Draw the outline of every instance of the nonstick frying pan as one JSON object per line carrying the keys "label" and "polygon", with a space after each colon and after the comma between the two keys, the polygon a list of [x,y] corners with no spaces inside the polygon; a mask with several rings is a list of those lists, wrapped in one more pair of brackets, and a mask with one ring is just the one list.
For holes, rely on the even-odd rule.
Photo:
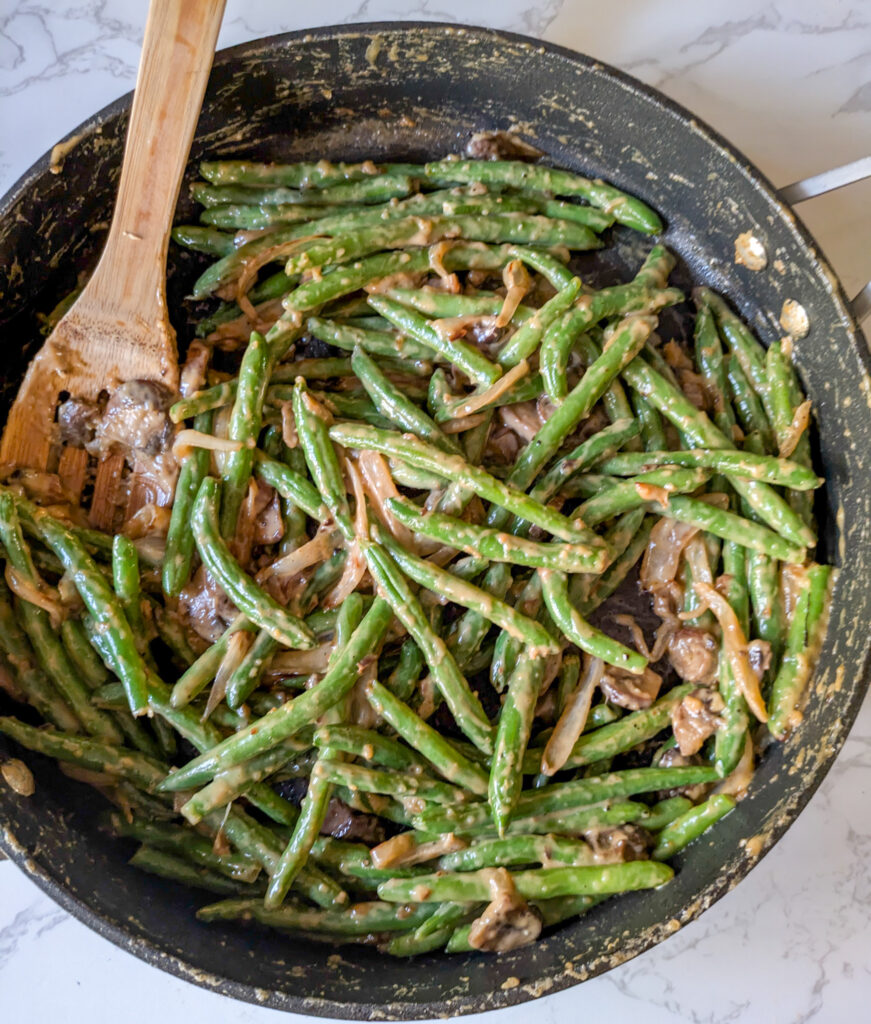
{"label": "nonstick frying pan", "polygon": [[[97,829],[101,800],[39,757],[26,755],[37,779],[36,795],[26,800],[0,788],[0,846],[57,902],[107,938],[150,963],[226,995],[296,1012],[361,1019],[434,1017],[496,1008],[575,984],[635,956],[694,918],[741,879],[789,826],[824,777],[848,732],[867,687],[867,624],[871,614],[871,473],[871,382],[866,348],[837,280],[806,231],[760,173],[713,131],[656,92],[590,58],[519,36],[438,24],[387,24],[319,29],[249,43],[218,54],[191,157],[242,155],[257,159],[426,159],[462,149],[473,131],[515,128],[557,165],[608,179],[652,205],[668,222],[664,242],[679,256],[678,284],[706,283],[727,296],[767,344],[784,333],[777,321],[785,299],[795,299],[806,309],[811,331],[795,345],[795,361],[816,409],[816,456],[828,483],[818,502],[822,556],[844,567],[835,591],[832,615],[802,726],[786,743],[766,749],[747,800],[677,860],[677,878],[659,891],[623,895],[530,946],[502,956],[429,955],[398,963],[366,948],[330,949],[270,932],[199,924],[193,915],[200,898],[179,886],[138,873],[126,863],[131,850]],[[39,339],[37,313],[48,311],[96,258],[115,194],[129,95],[81,125],[60,174],[50,174],[48,156],[32,167],[0,205],[1,414],[7,408]],[[175,253],[170,268],[170,306],[182,342],[190,333],[183,297],[196,271],[195,256]],[[650,241],[618,231],[602,257],[606,270],[625,277],[636,269]],[[735,237],[749,230],[765,246],[769,265],[756,272],[734,262]],[[183,197],[177,217],[188,221],[194,214]],[[677,335],[687,326],[679,317],[668,328]],[[0,740],[0,758],[13,752]]]}

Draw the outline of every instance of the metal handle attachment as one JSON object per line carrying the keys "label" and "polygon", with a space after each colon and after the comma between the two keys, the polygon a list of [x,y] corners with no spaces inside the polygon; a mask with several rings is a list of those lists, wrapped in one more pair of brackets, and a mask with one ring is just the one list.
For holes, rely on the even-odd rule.
{"label": "metal handle attachment", "polygon": [[[791,206],[871,177],[871,155],[799,181],[778,190],[778,197]],[[871,281],[851,301],[852,312],[857,323],[861,323],[871,312]]]}

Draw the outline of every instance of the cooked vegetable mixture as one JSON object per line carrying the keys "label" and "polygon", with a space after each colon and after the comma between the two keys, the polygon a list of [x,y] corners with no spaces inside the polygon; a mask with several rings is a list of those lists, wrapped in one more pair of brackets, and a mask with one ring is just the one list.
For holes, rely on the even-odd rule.
{"label": "cooked vegetable mixture", "polygon": [[431,951],[510,951],[615,894],[668,884],[672,858],[733,808],[752,782],[755,752],[766,734],[781,740],[794,729],[825,623],[832,569],[816,563],[809,414],[786,339],[765,350],[720,296],[695,290],[694,336],[667,340],[658,320],[689,301],[669,280],[675,259],[654,243],[633,277],[595,289],[587,282],[615,232],[658,235],[658,214],[609,184],[496,154],[495,160],[449,158],[424,165],[204,163],[192,195],[204,207],[200,224],[175,228],[175,242],[213,258],[191,289],[202,317],[182,365],[180,395],[150,381],[127,381],[100,404],[71,399],[59,409],[56,472],[7,471],[0,493],[2,687],[21,712],[0,722],[14,752],[46,755],[111,801],[105,827],[137,846],[133,865],[221,897],[198,912],[203,921],[245,919],[329,942],[366,942],[399,957]]}

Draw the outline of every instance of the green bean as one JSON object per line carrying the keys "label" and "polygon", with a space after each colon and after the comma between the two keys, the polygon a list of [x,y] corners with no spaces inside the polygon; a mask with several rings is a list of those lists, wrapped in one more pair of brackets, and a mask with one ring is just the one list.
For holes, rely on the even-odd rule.
{"label": "green bean", "polygon": [[229,204],[247,203],[259,205],[302,204],[327,207],[350,203],[382,203],[392,198],[406,196],[411,190],[411,181],[406,175],[394,176],[381,174],[347,181],[324,188],[315,188],[307,186],[297,189],[284,186],[271,187],[267,184],[209,184],[202,182],[194,182],[191,187],[191,195],[194,200],[207,208]]}
{"label": "green bean", "polygon": [[[643,395],[671,422],[685,435],[687,443],[696,447],[715,449],[733,449],[734,445],[708,418],[705,414],[694,407],[682,393],[642,360],[637,359],[624,369],[623,376],[632,387]],[[813,532],[772,488],[762,482],[747,480],[735,474],[727,474],[729,481],[738,493],[745,498],[757,514],[793,545],[809,546],[815,542]]]}
{"label": "green bean", "polygon": [[762,403],[748,380],[740,363],[733,354],[726,359],[727,376],[734,407],[741,425],[746,435],[757,431],[763,439],[764,450],[771,452],[774,447],[774,436]]}
{"label": "green bean", "polygon": [[[503,693],[516,666],[523,646],[506,632],[502,630],[496,641],[490,667],[490,683],[498,693]],[[541,581],[538,574],[532,574],[523,586],[516,601],[517,607],[522,609],[527,616],[540,616],[542,607]]]}
{"label": "green bean", "polygon": [[640,426],[637,421],[630,419],[620,419],[588,438],[566,455],[559,459],[535,484],[529,493],[538,500],[545,502],[558,493],[572,477],[602,459],[611,459],[621,446],[640,433]]}
{"label": "green bean", "polygon": [[75,584],[81,598],[103,636],[106,654],[111,660],[110,667],[125,686],[131,711],[135,716],[144,713],[147,706],[147,669],[137,649],[133,632],[113,591],[81,541],[73,532],[43,510],[20,498],[15,498],[18,513],[36,529],[44,543],[58,556]]}
{"label": "green bean", "polygon": [[685,847],[733,809],[736,803],[733,797],[723,794],[715,794],[702,804],[687,811],[667,825],[659,834],[656,845],[651,853],[651,858],[656,861],[666,860]]}
{"label": "green bean", "polygon": [[211,841],[181,826],[164,823],[154,823],[135,819],[128,821],[118,814],[112,814],[108,820],[115,835],[136,840],[180,855],[190,861],[234,880],[249,883],[255,881],[260,871],[260,866],[247,857],[237,855],[216,853]]}
{"label": "green bean", "polygon": [[356,348],[352,357],[352,366],[356,375],[366,389],[376,407],[381,414],[402,430],[413,433],[443,451],[455,454],[459,453],[459,447],[454,439],[447,436],[428,415],[412,403],[382,372],[374,361],[361,348]]}
{"label": "green bean", "polygon": [[217,873],[195,865],[186,859],[148,845],[143,843],[130,860],[130,864],[145,872],[188,886],[225,896],[242,896],[252,890],[249,885],[233,881]]}
{"label": "green bean", "polygon": [[450,784],[418,775],[387,771],[328,760],[319,760],[312,772],[312,777],[364,792],[389,795],[400,800],[410,797],[417,797],[433,803],[450,805],[466,801],[465,791]]}
{"label": "green bean", "polygon": [[601,548],[601,540],[589,531],[577,527],[565,517],[542,505],[515,487],[509,486],[478,467],[471,465],[459,456],[448,455],[413,437],[357,424],[341,423],[330,428],[330,438],[346,447],[374,451],[409,462],[413,466],[457,482],[486,500],[496,503],[506,510],[527,519],[570,543]]}
{"label": "green bean", "polygon": [[255,331],[246,346],[239,371],[237,392],[227,431],[228,440],[238,441],[242,447],[225,455],[222,472],[220,527],[222,536],[226,539],[234,537],[239,512],[247,490],[253,467],[254,447],[262,426],[262,409],[270,373],[272,353],[263,336]]}
{"label": "green bean", "polygon": [[[390,252],[371,256],[351,264],[342,264],[323,274],[321,280],[313,280],[299,286],[285,298],[285,308],[290,311],[305,312],[364,287],[368,284],[397,273],[425,272],[431,269],[431,258],[428,250]],[[482,247],[478,245],[458,243],[450,248],[441,260],[442,266],[449,272],[471,269],[497,269],[510,261],[509,246]]]}
{"label": "green bean", "polygon": [[154,792],[167,773],[164,766],[139,752],[102,741],[62,732],[53,729],[35,728],[11,717],[1,717],[0,722],[0,732],[14,740],[27,749],[58,760],[67,761],[89,770],[101,772],[127,780],[149,792]]}
{"label": "green bean", "polygon": [[694,293],[697,309],[694,337],[696,363],[705,383],[707,393],[714,403],[713,416],[718,428],[729,441],[734,440],[734,430],[736,423],[733,410],[728,398],[728,384],[722,347],[715,320],[710,308],[704,300],[705,291],[698,291]]}
{"label": "green bean", "polygon": [[400,358],[409,360],[426,361],[431,360],[434,354],[431,348],[403,335],[341,324],[311,316],[306,322],[306,328],[309,334],[318,339],[344,350],[351,351],[358,347],[373,355]]}
{"label": "green bean", "polygon": [[539,570],[538,574],[541,580],[543,597],[551,617],[566,638],[592,656],[630,672],[637,674],[643,673],[647,665],[647,659],[588,624],[569,600],[567,579],[565,574],[547,570]]}
{"label": "green bean", "polygon": [[370,704],[377,713],[394,728],[410,747],[419,752],[440,775],[451,783],[461,786],[478,795],[484,795],[487,791],[487,773],[457,750],[455,746],[431,727],[388,689],[373,679],[367,684],[366,695]]}
{"label": "green bean", "polygon": [[559,836],[527,835],[518,835],[491,840],[482,840],[460,851],[439,857],[438,866],[439,871],[458,872],[474,871],[483,868],[537,863],[552,866],[560,863],[569,866],[587,866],[595,863],[595,854],[586,842]]}
{"label": "green bean", "polygon": [[[123,738],[113,720],[91,704],[89,687],[76,670],[47,611],[17,596],[13,605],[20,622],[29,639],[38,664],[73,711],[89,735],[110,744],[119,744]],[[0,493],[0,532],[9,560],[9,566],[21,580],[38,590],[45,588],[37,574],[21,530],[16,504],[10,492]]]}
{"label": "green bean", "polygon": [[198,919],[207,922],[240,919],[250,919],[271,927],[306,932],[313,936],[323,935],[347,938],[391,931],[405,931],[418,925],[432,913],[433,907],[426,905],[397,906],[395,901],[390,903],[371,902],[354,904],[345,909],[316,910],[298,905],[286,905],[274,910],[266,909],[261,901],[254,899],[225,900],[200,909],[197,913]]}
{"label": "green bean", "polygon": [[249,620],[276,640],[292,648],[308,648],[314,645],[314,636],[301,620],[289,613],[243,572],[220,535],[217,512],[219,485],[215,478],[207,477],[203,482],[193,505],[191,523],[199,553],[209,571],[238,608]]}
{"label": "green bean", "polygon": [[689,684],[683,684],[675,687],[647,708],[632,713],[615,722],[581,736],[564,765],[564,769],[580,767],[624,752],[653,737],[669,724],[671,711],[693,687]]}
{"label": "green bean", "polygon": [[577,277],[571,277],[569,281],[550,299],[535,311],[533,315],[522,324],[500,351],[498,358],[501,365],[507,367],[514,367],[534,352],[546,333],[561,317],[578,296],[581,286],[581,280]]}
{"label": "green bean", "polygon": [[224,257],[233,253],[237,248],[233,234],[227,233],[210,226],[188,225],[177,225],[171,229],[171,239],[185,248],[217,257]]}
{"label": "green bean", "polygon": [[534,656],[546,652],[555,653],[558,649],[557,645],[546,629],[511,606],[475,586],[460,579],[448,571],[407,551],[393,539],[383,527],[373,522],[372,527],[374,538],[384,545],[404,573],[415,582],[435,594],[478,613],[533,649]]}
{"label": "green bean", "polygon": [[478,912],[476,904],[456,903],[442,903],[431,916],[414,930],[391,938],[383,951],[393,956],[408,956],[417,955],[443,947],[458,927],[472,920]]}
{"label": "green bean", "polygon": [[568,392],[567,371],[569,359],[573,348],[583,330],[580,320],[570,313],[564,315],[550,325],[543,335],[540,352],[540,367],[546,392],[553,401],[560,402],[565,398]]}
{"label": "green bean", "polygon": [[791,461],[748,451],[690,449],[678,451],[647,451],[640,453],[621,453],[613,456],[600,463],[598,470],[604,473],[617,476],[634,475],[652,467],[666,465],[707,468],[722,472],[728,472],[751,479],[760,480],[775,486],[782,486],[802,490],[810,490],[820,486],[822,481],[807,467]]}
{"label": "green bean", "polygon": [[200,693],[214,677],[226,653],[232,635],[240,630],[254,631],[255,627],[244,616],[239,614],[218,640],[207,649],[180,677],[173,688],[171,699],[172,705],[179,708],[184,707]]}
{"label": "green bean", "polygon": [[660,801],[652,806],[649,813],[644,819],[644,827],[651,832],[656,832],[666,827],[686,812],[693,808],[693,802],[684,796],[673,796]]}
{"label": "green bean", "polygon": [[371,163],[355,164],[339,163],[335,164],[325,161],[313,163],[268,164],[237,160],[201,161],[199,169],[203,178],[213,185],[277,186],[304,189],[320,189],[351,182],[365,181],[374,176]]}
{"label": "green bean", "polygon": [[[218,773],[209,784],[189,798],[181,808],[181,812],[188,822],[195,825],[214,811],[225,807],[239,796],[247,795],[253,786],[279,771],[300,752],[301,744],[290,740],[244,763]],[[257,792],[264,792],[269,787],[264,787]]]}
{"label": "green bean", "polygon": [[500,836],[504,835],[511,818],[522,788],[522,761],[529,742],[535,710],[545,672],[545,657],[535,657],[532,651],[523,651],[508,680],[505,699],[500,713],[492,758],[488,789],[488,795],[494,823]]}
{"label": "green bean", "polygon": [[144,650],[147,640],[147,635],[141,607],[142,597],[140,586],[140,573],[137,547],[127,538],[119,534],[113,537],[112,573],[115,592],[120,600],[130,626],[140,638],[141,646]]}
{"label": "green bean", "polygon": [[264,453],[257,451],[255,455],[255,463],[254,470],[257,477],[273,488],[284,498],[290,501],[320,523],[328,521],[330,513],[317,489],[310,481],[290,467],[267,457]]}
{"label": "green bean", "polygon": [[796,546],[766,527],[709,504],[702,500],[682,495],[669,496],[668,505],[652,501],[649,507],[660,515],[699,526],[701,530],[727,541],[733,540],[747,548],[767,554],[774,558],[788,562],[799,563],[804,560],[804,550]]}
{"label": "green bean", "polygon": [[259,684],[263,673],[279,643],[266,631],[261,629],[240,663],[231,674],[226,683],[226,701],[229,707],[235,710],[240,708]]}
{"label": "green bean", "polygon": [[494,383],[500,376],[500,369],[483,355],[472,345],[460,339],[454,340],[440,334],[425,317],[382,295],[369,295],[369,305],[401,331],[440,355],[465,373],[478,385],[486,387]]}
{"label": "green bean", "polygon": [[[434,216],[423,221],[417,217],[407,217],[376,224],[351,225],[343,234],[338,222],[333,230],[334,237],[310,243],[301,243],[297,251],[288,257],[284,272],[293,274],[316,268],[352,261],[382,250],[430,245],[443,239],[460,236],[466,240],[495,244],[509,242],[548,245],[565,245],[577,250],[598,249],[601,245],[596,235],[586,226],[568,221],[559,221],[539,216],[514,213],[489,213],[485,215]],[[195,297],[199,297],[199,281],[194,290]],[[291,236],[282,232],[282,241]]]}
{"label": "green bean", "polygon": [[426,179],[438,183],[467,183],[478,182],[566,196],[575,196],[584,199],[593,206],[604,209],[619,222],[647,234],[658,234],[662,229],[662,222],[656,213],[639,200],[624,193],[613,186],[569,172],[544,166],[512,161],[479,161],[451,159],[425,164]]}
{"label": "green bean", "polygon": [[0,575],[0,645],[7,654],[10,666],[24,698],[38,711],[40,715],[57,728],[70,733],[79,733],[82,727],[79,719],[38,665],[32,648],[14,613],[11,595],[5,582]]}
{"label": "green bean", "polygon": [[329,724],[321,727],[314,733],[314,742],[318,749],[324,750],[328,749],[355,755],[371,762],[376,766],[390,768],[395,770],[416,772],[427,771],[429,767],[425,759],[414,750],[404,746],[398,741],[381,733],[357,725]]}
{"label": "green bean", "polygon": [[807,569],[795,601],[788,630],[785,652],[780,669],[772,685],[769,701],[768,729],[774,737],[782,739],[800,723],[802,717],[798,706],[810,676],[811,668],[810,657],[818,639],[817,634],[820,623],[825,624],[825,610],[827,603],[827,591],[832,575],[831,566],[811,565]]}
{"label": "green bean", "polygon": [[407,702],[413,694],[425,662],[423,655],[414,640],[408,639],[401,645],[399,661],[387,681],[387,687],[399,699]]}
{"label": "green bean", "polygon": [[420,648],[428,665],[434,681],[449,707],[460,729],[481,749],[489,751],[492,741],[492,729],[478,698],[472,691],[441,637],[430,626],[422,607],[393,559],[380,545],[369,543],[363,549],[370,571],[379,590],[389,602],[399,620]]}
{"label": "green bean", "polygon": [[[600,866],[545,868],[513,872],[511,878],[519,895],[527,899],[543,899],[570,896],[605,894],[657,887],[673,878],[673,870],[666,865],[651,861],[636,861],[630,863]],[[381,883],[378,888],[378,896],[385,901],[403,903],[415,898],[421,902],[466,901],[485,901],[491,898],[490,887],[491,872],[486,868],[478,872],[455,874],[420,876],[413,879],[396,879]]]}
{"label": "green bean", "polygon": [[610,342],[603,352],[587,370],[579,382],[539,430],[520,455],[508,478],[509,483],[523,490],[530,485],[541,468],[551,459],[565,439],[590,412],[595,404],[602,396],[610,383],[635,357],[656,325],[655,317],[638,316],[623,320],[615,329]]}
{"label": "green bean", "polygon": [[[387,289],[383,294],[388,298],[422,314],[429,318],[442,319],[469,315],[478,316],[498,316],[504,305],[504,298],[495,293],[489,292],[472,295],[454,294],[426,286],[420,289],[396,287]],[[522,304],[517,307],[512,318],[513,323],[523,323],[535,314],[536,310]]]}
{"label": "green bean", "polygon": [[[766,352],[766,374],[770,383],[769,392],[772,425],[774,429],[778,446],[792,443],[792,422],[796,409],[803,402],[804,397],[793,367],[784,350],[783,342],[774,342]],[[803,493],[791,493],[787,498],[793,509],[807,525],[813,526],[813,496]],[[798,439],[791,457],[795,461],[812,470],[812,457],[807,431],[804,431]]]}
{"label": "green bean", "polygon": [[[669,508],[671,495],[697,491],[708,479],[710,474],[703,469],[684,469],[665,466],[613,484],[603,489],[597,489],[598,493],[580,505],[576,511],[578,516],[589,526],[594,526],[605,520],[645,504],[645,494],[657,493],[661,490],[667,493]],[[579,482],[576,477],[575,484]]]}
{"label": "green bean", "polygon": [[392,610],[386,601],[376,598],[347,646],[316,687],[302,692],[296,697],[221,743],[170,776],[162,787],[166,790],[186,789],[207,782],[216,772],[243,762],[277,745],[317,719],[351,690],[359,676],[364,658],[377,650],[393,618]]}
{"label": "green bean", "polygon": [[518,246],[511,246],[508,250],[508,259],[517,259],[541,274],[551,285],[556,291],[560,291],[569,284],[575,275],[565,264],[567,260],[557,252],[553,254],[538,248],[529,248]]}
{"label": "green bean", "polygon": [[88,639],[87,634],[80,620],[68,618],[61,623],[60,631],[63,644],[70,659],[73,663],[79,675],[92,690],[105,684],[109,678],[109,673],[105,666],[95,652]]}
{"label": "green bean", "polygon": [[353,539],[354,535],[341,467],[319,407],[302,382],[298,380],[293,393],[293,409],[297,432],[309,471],[325,504],[337,526],[347,540]]}

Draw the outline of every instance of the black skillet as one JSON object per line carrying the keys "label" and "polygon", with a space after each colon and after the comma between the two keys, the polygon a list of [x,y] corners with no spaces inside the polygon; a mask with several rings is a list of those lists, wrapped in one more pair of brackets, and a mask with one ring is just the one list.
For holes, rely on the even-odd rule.
{"label": "black skillet", "polygon": [[[199,925],[193,914],[202,897],[127,867],[130,849],[96,830],[100,800],[39,757],[26,755],[37,777],[36,795],[26,800],[0,788],[0,844],[53,899],[95,930],[144,960],[189,980],[241,999],[295,1012],[360,1019],[437,1017],[496,1008],[575,984],[647,949],[687,922],[736,884],[789,826],[824,777],[845,738],[867,688],[867,623],[871,615],[871,537],[869,533],[871,421],[868,358],[839,284],[806,231],[753,166],[689,113],[629,77],[579,54],[514,35],[437,24],[389,24],[318,29],[245,44],[217,56],[190,162],[226,153],[262,159],[425,159],[461,150],[473,131],[516,128],[555,164],[611,180],[659,210],[667,224],[664,242],[680,257],[679,283],[704,282],[727,295],[767,344],[782,334],[776,321],[785,298],[800,300],[810,319],[810,334],[796,343],[795,358],[817,413],[817,459],[829,482],[818,506],[822,555],[843,566],[804,724],[788,742],[766,750],[747,800],[677,861],[677,878],[659,891],[617,897],[527,948],[503,956],[430,955],[398,963],[367,949],[344,947],[336,957],[328,948],[266,931]],[[59,175],[50,174],[46,156],[22,178],[0,206],[0,290],[3,402],[6,409],[38,340],[36,313],[48,311],[98,252],[117,182],[129,95],[84,123]],[[189,332],[182,298],[196,270],[192,258],[175,253],[171,270],[171,307],[182,342]],[[603,258],[624,278],[636,269],[649,241],[618,231]],[[750,229],[768,253],[768,268],[756,273],[734,262],[734,239]],[[678,317],[666,329],[680,334],[685,323]],[[179,220],[194,214],[183,198]],[[13,752],[0,741],[0,756]]]}

